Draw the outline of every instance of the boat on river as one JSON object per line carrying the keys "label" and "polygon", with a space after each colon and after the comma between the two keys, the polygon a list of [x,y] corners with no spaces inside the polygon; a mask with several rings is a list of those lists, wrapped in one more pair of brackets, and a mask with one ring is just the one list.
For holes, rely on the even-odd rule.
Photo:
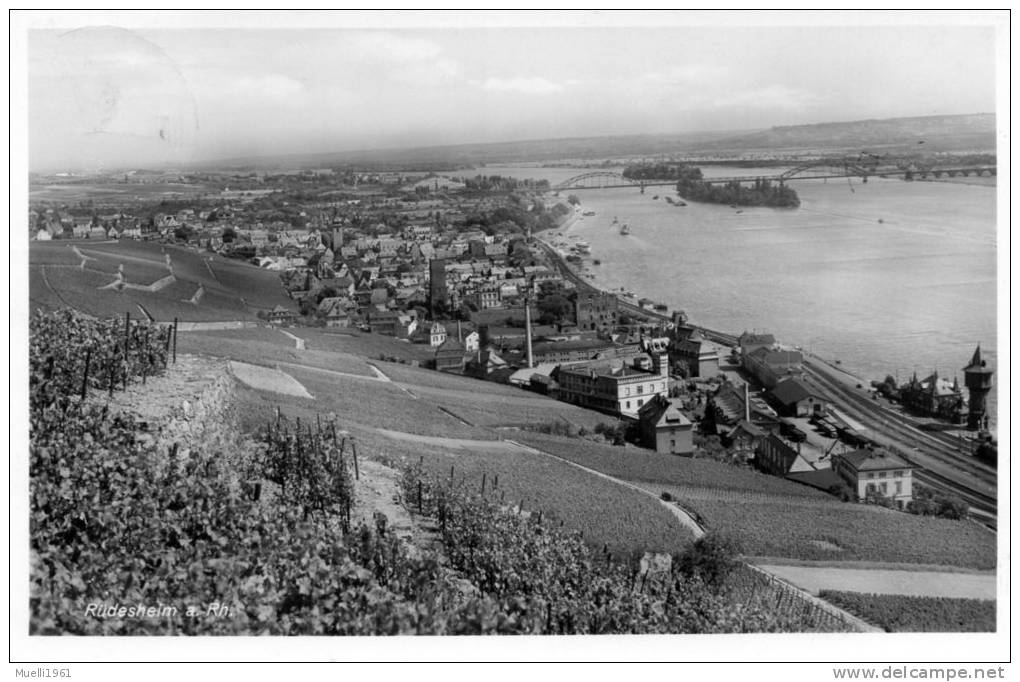
{"label": "boat on river", "polygon": [[620,234],[625,236],[630,234],[630,229],[628,225],[629,224],[623,224],[620,229]]}

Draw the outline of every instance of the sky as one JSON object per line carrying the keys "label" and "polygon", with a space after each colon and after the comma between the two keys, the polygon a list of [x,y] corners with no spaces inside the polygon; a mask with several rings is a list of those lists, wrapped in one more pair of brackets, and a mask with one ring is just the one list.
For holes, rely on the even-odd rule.
{"label": "sky", "polygon": [[27,38],[29,161],[31,170],[180,163],[243,156],[551,138],[767,128],[773,126],[873,118],[995,112],[995,30],[989,25],[781,25],[732,26],[721,13],[708,26],[656,25],[656,15],[648,15],[644,26],[588,26],[561,20],[524,28],[453,25],[416,29],[377,26],[367,30],[296,28],[162,28],[154,25],[123,28],[92,16],[78,28],[30,29]]}

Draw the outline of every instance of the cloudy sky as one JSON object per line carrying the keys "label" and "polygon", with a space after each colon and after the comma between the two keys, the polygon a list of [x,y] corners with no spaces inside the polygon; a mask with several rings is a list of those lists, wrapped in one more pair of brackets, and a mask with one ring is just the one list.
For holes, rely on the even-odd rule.
{"label": "cloudy sky", "polygon": [[600,135],[763,128],[778,125],[886,117],[995,111],[995,30],[978,25],[871,25],[792,25],[724,26],[729,15],[717,14],[698,26],[669,25],[650,14],[642,26],[584,26],[568,17],[525,28],[452,25],[417,29],[391,28],[382,23],[370,29],[313,28],[161,28],[154,25],[124,28],[91,19],[79,28],[33,29],[27,35],[29,150],[32,169],[192,161],[246,155]]}

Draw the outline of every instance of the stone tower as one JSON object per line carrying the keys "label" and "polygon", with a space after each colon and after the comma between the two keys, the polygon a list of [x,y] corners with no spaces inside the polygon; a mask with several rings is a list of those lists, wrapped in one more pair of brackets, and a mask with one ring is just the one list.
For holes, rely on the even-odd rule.
{"label": "stone tower", "polygon": [[986,402],[987,396],[992,386],[992,380],[993,370],[987,367],[986,363],[981,357],[980,345],[978,346],[969,365],[963,369],[965,376],[965,384],[969,392],[969,404],[967,425],[969,430],[979,430],[986,427],[987,422],[986,413]]}

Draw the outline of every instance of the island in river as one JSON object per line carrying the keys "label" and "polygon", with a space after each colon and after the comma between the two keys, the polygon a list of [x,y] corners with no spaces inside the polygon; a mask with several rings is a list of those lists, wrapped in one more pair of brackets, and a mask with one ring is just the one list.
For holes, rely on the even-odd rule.
{"label": "island in river", "polygon": [[724,204],[734,206],[757,206],[773,208],[797,208],[800,204],[800,200],[795,190],[783,183],[775,184],[768,180],[759,178],[722,184],[706,182],[700,168],[688,164],[678,163],[643,163],[626,167],[621,175],[632,180],[677,180],[677,193],[686,200],[705,203]]}

